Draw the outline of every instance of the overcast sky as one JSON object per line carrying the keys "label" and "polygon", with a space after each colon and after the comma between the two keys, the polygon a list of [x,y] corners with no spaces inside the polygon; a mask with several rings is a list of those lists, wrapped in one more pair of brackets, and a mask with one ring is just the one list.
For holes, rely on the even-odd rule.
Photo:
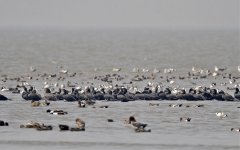
{"label": "overcast sky", "polygon": [[135,28],[133,27],[166,28],[234,28],[239,28],[240,20],[239,0],[0,0],[0,27],[57,27],[61,28],[64,27],[68,28],[89,27],[102,27],[106,28],[111,27],[113,28],[117,27],[128,27]]}

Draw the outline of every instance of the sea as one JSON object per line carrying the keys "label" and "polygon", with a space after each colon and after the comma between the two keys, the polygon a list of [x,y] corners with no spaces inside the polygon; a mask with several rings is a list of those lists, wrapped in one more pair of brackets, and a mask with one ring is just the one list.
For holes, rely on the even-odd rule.
{"label": "sea", "polygon": [[[216,82],[216,87],[233,94],[232,90],[227,91],[227,87],[232,87],[240,85],[240,79],[236,80],[234,84],[230,84],[228,78],[216,77],[209,77],[205,79],[185,80],[178,80],[174,78],[175,82],[171,85],[165,81],[166,76],[171,77],[186,76],[193,68],[214,71],[214,67],[224,68],[226,72],[236,77],[240,76],[237,67],[240,63],[240,30],[214,29],[185,30],[143,29],[0,29],[0,87],[13,87],[20,83],[9,79],[19,77],[25,78],[27,83],[34,86],[42,96],[45,84],[53,84],[57,82],[64,85],[68,81],[77,86],[83,87],[87,85],[99,86],[107,83],[97,80],[93,77],[115,74],[122,76],[123,80],[118,81],[114,80],[112,84],[128,86],[132,78],[137,75],[150,76],[154,69],[160,70],[155,79],[132,82],[141,89],[150,82],[160,83],[164,86],[187,88],[199,86],[208,86]],[[0,149],[19,150],[64,149],[73,150],[77,149],[96,150],[105,149],[103,150],[120,149],[157,150],[161,149],[172,150],[200,150],[204,149],[215,150],[240,150],[240,132],[231,132],[230,128],[240,128],[240,102],[208,101],[169,101],[165,100],[159,101],[144,101],[118,102],[96,101],[96,107],[79,108],[76,102],[56,101],[45,107],[31,107],[30,102],[22,99],[21,94],[14,94],[4,91],[0,92],[12,100],[6,101],[0,101],[0,119],[8,122],[9,126],[0,127]],[[123,121],[131,115],[135,116],[137,121],[148,124],[147,128],[152,132],[137,133]],[[86,122],[86,132],[59,131],[58,125],[63,123],[73,127],[78,116]],[[53,126],[53,131],[37,131],[33,129],[20,128],[20,125],[31,121],[38,122]],[[69,74],[76,73],[74,77],[67,77],[63,80],[41,78],[39,74],[54,74],[59,75],[60,70],[67,70]],[[46,113],[46,109],[63,109],[69,113],[66,115],[57,116]],[[216,117],[216,112],[223,112],[229,116],[223,119]],[[192,118],[190,122],[180,122],[179,117],[188,117]],[[173,68],[173,73],[165,74],[164,69]],[[170,104],[183,104],[183,107],[169,107]],[[159,104],[159,106],[149,106],[149,103]],[[99,108],[103,105],[108,105],[110,108]],[[107,119],[113,119],[115,122],[107,122]],[[30,67],[35,68],[35,72],[30,71]],[[113,73],[113,68],[121,70]],[[195,106],[202,103],[204,107]],[[137,68],[140,72],[132,72]],[[8,81],[3,80],[7,75]]]}

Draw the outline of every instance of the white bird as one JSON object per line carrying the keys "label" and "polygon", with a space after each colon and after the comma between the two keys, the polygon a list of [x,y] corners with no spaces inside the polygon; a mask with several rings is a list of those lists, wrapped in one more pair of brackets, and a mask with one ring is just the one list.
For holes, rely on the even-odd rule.
{"label": "white bird", "polygon": [[183,104],[170,104],[169,107],[182,107]]}
{"label": "white bird", "polygon": [[234,81],[233,80],[229,80],[229,84],[233,84]]}
{"label": "white bird", "polygon": [[164,70],[165,75],[167,73],[171,73],[175,71],[176,71],[176,69],[170,68],[167,69],[166,67]]}
{"label": "white bird", "polygon": [[216,66],[215,65],[214,69],[217,73],[219,70],[220,69]]}
{"label": "white bird", "polygon": [[192,70],[192,72],[196,74],[199,74],[197,73],[203,74],[204,72],[204,70],[200,68],[198,68],[196,69],[193,65]]}
{"label": "white bird", "polygon": [[133,68],[132,72],[139,72],[139,68]]}
{"label": "white bird", "polygon": [[31,85],[27,82],[22,82],[23,86],[28,86]]}
{"label": "white bird", "polygon": [[30,68],[31,73],[32,72],[35,72],[36,70],[37,69],[32,66]]}
{"label": "white bird", "polygon": [[227,69],[225,68],[220,68],[216,66],[215,67],[214,69],[217,73],[219,71],[223,71]]}
{"label": "white bird", "polygon": [[75,89],[80,91],[82,88],[79,86],[78,85]]}
{"label": "white bird", "polygon": [[179,92],[180,91],[176,88],[175,88],[171,91],[173,95],[174,94],[178,94]]}
{"label": "white bird", "polygon": [[179,105],[173,104],[171,105],[168,106],[170,107],[177,107]]}
{"label": "white bird", "polygon": [[229,117],[227,115],[222,112],[218,112],[217,111],[216,116],[220,118],[224,118]]}
{"label": "white bird", "polygon": [[238,67],[238,71],[240,72],[240,64]]}
{"label": "white bird", "polygon": [[60,73],[67,74],[68,72],[68,70],[66,70],[62,69],[60,72]]}
{"label": "white bird", "polygon": [[60,88],[63,89],[65,88],[65,85],[63,84],[61,84]]}
{"label": "white bird", "polygon": [[196,70],[194,66],[192,68],[192,72],[196,72]]}
{"label": "white bird", "polygon": [[148,82],[147,86],[153,86],[154,83],[150,82]]}
{"label": "white bird", "polygon": [[218,73],[214,72],[213,71],[212,76],[214,76],[214,77],[218,75]]}
{"label": "white bird", "polygon": [[155,68],[154,67],[153,73],[156,74],[154,73],[159,73],[161,71],[159,70]]}
{"label": "white bird", "polygon": [[144,69],[143,67],[142,72],[147,73],[145,72],[149,72],[149,70],[145,68]]}
{"label": "white bird", "polygon": [[60,86],[59,85],[57,81],[54,85],[56,87]]}
{"label": "white bird", "polygon": [[10,91],[10,89],[5,87],[3,87],[2,86],[1,91]]}
{"label": "white bird", "polygon": [[185,121],[186,122],[190,122],[191,120],[191,118],[185,118],[181,117],[180,120],[180,122]]}
{"label": "white bird", "polygon": [[121,68],[113,68],[112,70],[113,72],[117,72],[121,71]]}
{"label": "white bird", "polygon": [[50,85],[46,84],[44,87],[44,89],[49,88],[50,88]]}
{"label": "white bird", "polygon": [[240,87],[240,84],[235,84],[234,87],[237,88],[235,87]]}
{"label": "white bird", "polygon": [[200,91],[204,90],[203,89],[203,87],[202,86],[199,86],[195,87],[195,90]]}
{"label": "white bird", "polygon": [[231,128],[231,131],[236,132],[240,132],[240,128]]}

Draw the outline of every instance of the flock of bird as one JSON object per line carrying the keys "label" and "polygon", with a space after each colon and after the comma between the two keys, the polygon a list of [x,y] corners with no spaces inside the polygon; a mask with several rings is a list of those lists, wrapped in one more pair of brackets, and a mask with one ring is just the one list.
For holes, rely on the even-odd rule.
{"label": "flock of bird", "polygon": [[[126,119],[125,119],[123,123],[128,126],[134,129],[135,132],[151,132],[151,129],[147,129],[145,128],[149,125],[145,123],[138,122],[134,116],[130,116]],[[76,127],[69,127],[69,125],[63,124],[59,124],[58,126],[60,131],[85,131],[85,121],[79,118],[76,118],[75,123],[76,121]],[[43,123],[36,122],[30,121],[30,122],[20,125],[20,128],[34,128],[38,131],[42,131],[53,130],[53,125],[46,125]],[[52,115],[66,115],[69,113],[68,112],[58,109],[50,110],[52,109],[47,109],[46,112]],[[172,107],[205,107],[205,105],[203,104],[192,105],[180,103],[181,104],[170,104],[167,106]],[[77,105],[81,108],[92,106],[92,108],[96,108],[97,107],[93,105],[96,103],[89,103],[86,101],[79,101],[81,102]],[[223,112],[216,112],[215,114],[219,119],[223,119],[229,117],[228,115]],[[178,122],[189,122],[193,119],[189,117],[180,117]],[[9,123],[5,121],[1,120],[0,121],[0,126],[9,126]],[[160,103],[149,103],[149,106],[152,107],[157,106],[157,107],[161,105]],[[240,132],[240,128],[231,128],[230,131],[235,132]],[[116,121],[110,118],[105,121],[109,122],[114,122]],[[108,105],[103,105],[98,108],[108,108]],[[43,105],[47,107],[49,105]],[[37,102],[39,101],[35,101],[33,102]]]}
{"label": "flock of bird", "polygon": [[[9,81],[16,81],[17,83],[16,87],[12,88],[13,87],[1,86],[1,92],[21,93],[24,100],[30,100],[37,101],[43,99],[51,101],[63,100],[70,101],[76,101],[88,99],[95,100],[122,101],[124,102],[138,100],[189,100],[193,101],[202,100],[236,101],[240,101],[240,94],[239,90],[240,82],[239,83],[240,76],[231,74],[226,72],[227,68],[219,68],[215,66],[214,71],[192,68],[191,72],[188,72],[186,76],[180,76],[177,78],[183,82],[191,82],[193,86],[188,88],[188,89],[176,84],[177,76],[171,74],[177,70],[170,68],[164,70],[163,74],[155,68],[153,71],[155,73],[150,73],[148,69],[144,69],[144,73],[140,74],[138,69],[134,69],[135,73],[134,77],[128,82],[126,81],[120,82],[128,77],[116,73],[99,76],[94,76],[92,80],[98,80],[104,83],[94,87],[94,81],[90,83],[84,87],[77,83],[73,84],[67,79],[76,77],[77,73],[70,73],[64,69],[59,72],[59,75],[55,74],[37,74],[37,77],[30,75],[11,78],[6,75],[2,75],[2,86]],[[44,91],[43,95],[38,93],[42,89],[36,89],[34,85],[30,85],[26,80],[32,81],[35,79],[37,82],[44,81],[43,87]],[[193,83],[194,80],[200,79],[202,80],[207,78],[213,80],[210,84],[209,87],[204,85],[198,85],[197,83]],[[224,82],[220,83],[220,86],[228,90],[235,90],[234,95],[230,95],[227,91],[217,88],[217,79],[226,81],[229,80],[229,83]],[[146,85],[142,87],[137,87],[135,84],[146,81]],[[8,100],[10,99],[0,93],[0,100]],[[113,71],[118,72],[122,70],[114,68]],[[31,68],[30,71],[36,72],[36,69]],[[54,79],[56,83],[51,83]],[[62,83],[66,81],[66,84]]]}
{"label": "flock of bird", "polygon": [[[124,102],[140,100],[176,100],[199,101],[208,101],[212,100],[225,101],[229,101],[240,102],[240,92],[239,90],[240,84],[239,80],[240,76],[235,74],[227,73],[227,68],[219,68],[215,66],[214,71],[194,68],[184,76],[180,76],[173,75],[177,69],[169,68],[164,69],[163,74],[156,68],[151,72],[147,69],[142,69],[134,68],[133,71],[134,75],[128,82],[125,76],[120,73],[123,69],[119,68],[113,68],[113,74],[94,76],[92,84],[89,81],[87,86],[82,86],[78,83],[72,84],[68,78],[77,78],[77,73],[69,73],[69,71],[64,69],[59,72],[59,74],[37,74],[37,69],[31,67],[30,69],[32,73],[26,76],[22,75],[22,76],[12,78],[6,75],[1,76],[2,93],[8,92],[21,95],[23,100],[30,101],[32,107],[45,106],[50,105],[50,101],[57,101],[78,102],[78,107],[84,107],[95,104],[96,100],[105,101],[119,101]],[[130,116],[125,122],[133,127],[136,132],[151,132],[151,129],[145,129],[147,124],[137,122],[134,116]],[[60,124],[59,127],[60,130],[80,131],[85,131],[85,122],[78,118],[76,120],[77,127],[69,127],[68,125]],[[34,122],[32,122],[19,126],[22,128],[35,128],[38,130],[52,130],[52,125],[46,125]],[[205,80],[203,79],[213,80],[209,87],[192,82],[198,79]],[[192,83],[193,87],[188,88],[187,90],[174,82],[179,80]],[[28,82],[34,80],[39,83],[43,81],[43,86],[44,92],[40,94],[41,90]],[[68,113],[61,110],[52,110],[48,109],[47,113],[55,115],[65,115]],[[226,90],[218,89],[217,86],[217,81],[223,81],[229,80],[229,83],[220,83],[220,86],[224,86]],[[16,87],[12,88],[6,86],[8,82],[17,82]],[[220,118],[225,118],[229,116],[221,112],[219,112],[215,115]],[[0,101],[12,100],[0,93]],[[181,116],[180,121],[190,122],[191,118]],[[141,88],[137,87],[135,83],[139,83],[140,82],[146,82],[145,86]],[[0,120],[0,126],[8,126],[8,123]],[[98,86],[94,86],[94,82],[95,80],[103,83]],[[182,107],[181,103],[176,105],[171,105],[168,107]],[[229,94],[227,90],[235,90],[233,95]],[[239,131],[239,128],[232,128],[231,131]],[[100,106],[100,108],[109,108],[106,104],[105,106]],[[149,103],[149,106],[159,105],[160,104],[155,104]],[[108,122],[113,122],[113,119],[108,119]],[[238,71],[240,72],[240,66],[237,67]],[[196,107],[204,107],[200,105]]]}

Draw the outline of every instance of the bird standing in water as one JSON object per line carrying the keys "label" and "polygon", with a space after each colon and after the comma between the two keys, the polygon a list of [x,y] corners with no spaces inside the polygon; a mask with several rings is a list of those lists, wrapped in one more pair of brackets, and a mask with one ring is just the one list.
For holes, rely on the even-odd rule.
{"label": "bird standing in water", "polygon": [[134,129],[135,127],[135,131],[138,132],[151,132],[151,130],[150,129],[146,130],[145,127],[148,125],[144,123],[137,122],[134,116],[130,116],[128,120],[126,120],[127,125],[128,124],[131,124]]}
{"label": "bird standing in water", "polygon": [[81,129],[85,129],[85,122],[83,121],[79,118],[78,118],[75,120],[78,128]]}

